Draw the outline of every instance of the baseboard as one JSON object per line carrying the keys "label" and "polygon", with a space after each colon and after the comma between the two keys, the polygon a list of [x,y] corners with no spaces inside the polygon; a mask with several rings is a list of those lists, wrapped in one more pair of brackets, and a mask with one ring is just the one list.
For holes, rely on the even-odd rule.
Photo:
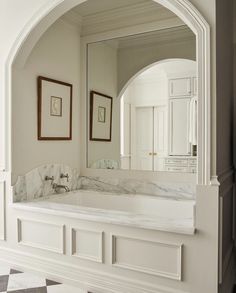
{"label": "baseboard", "polygon": [[37,273],[42,275],[47,278],[67,284],[73,285],[89,292],[98,293],[191,293],[185,291],[177,290],[172,288],[152,286],[150,284],[126,278],[119,277],[106,273],[100,273],[102,272],[87,269],[77,266],[62,262],[55,261],[49,258],[45,258],[11,249],[7,248],[0,248],[0,260],[10,264],[14,268]]}

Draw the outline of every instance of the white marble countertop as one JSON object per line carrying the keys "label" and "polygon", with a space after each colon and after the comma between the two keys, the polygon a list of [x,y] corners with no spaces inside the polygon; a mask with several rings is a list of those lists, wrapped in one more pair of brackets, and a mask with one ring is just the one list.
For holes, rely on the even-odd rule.
{"label": "white marble countertop", "polygon": [[126,226],[147,229],[183,234],[192,235],[195,233],[194,220],[194,216],[192,217],[183,216],[178,218],[169,216],[168,215],[164,216],[142,214],[133,212],[127,212],[115,210],[103,209],[62,203],[58,203],[54,202],[48,197],[43,200],[38,200],[27,202],[14,203],[11,205],[13,208],[26,211],[43,213],[52,215],[80,219],[78,220],[83,220],[99,222]]}

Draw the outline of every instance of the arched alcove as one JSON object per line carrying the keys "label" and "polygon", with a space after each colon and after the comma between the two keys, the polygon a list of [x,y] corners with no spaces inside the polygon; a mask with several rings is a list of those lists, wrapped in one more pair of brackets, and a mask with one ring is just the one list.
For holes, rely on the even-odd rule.
{"label": "arched alcove", "polygon": [[[170,10],[183,20],[191,29],[195,33],[197,40],[197,68],[199,80],[198,84],[199,106],[199,133],[198,142],[199,140],[198,159],[198,184],[210,184],[210,45],[210,33],[209,26],[203,17],[191,3],[190,1],[186,1],[178,0],[174,1],[170,0],[153,0]],[[21,34],[18,38],[9,55],[6,65],[6,70],[7,74],[6,81],[6,100],[11,101],[12,78],[12,66],[14,62],[18,64],[18,66],[23,66],[33,48],[39,39],[48,28],[61,16],[66,12],[85,1],[79,0],[62,1],[58,0],[44,6],[28,23]],[[7,142],[8,148],[6,169],[11,170],[11,152],[9,151],[11,143],[11,126],[9,122],[6,132],[8,140]],[[11,118],[11,102],[8,105],[9,110],[8,114]]]}

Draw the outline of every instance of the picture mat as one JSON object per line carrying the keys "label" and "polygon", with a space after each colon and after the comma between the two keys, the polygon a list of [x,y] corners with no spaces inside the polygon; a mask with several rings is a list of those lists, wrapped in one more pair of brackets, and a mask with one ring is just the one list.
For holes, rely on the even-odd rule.
{"label": "picture mat", "polygon": [[[70,137],[70,113],[71,91],[71,87],[48,81],[42,80],[42,98],[41,103],[42,103],[41,107],[42,111],[41,115],[41,137]],[[60,97],[62,98],[62,116],[51,116],[50,112],[51,106],[51,96]]]}
{"label": "picture mat", "polygon": [[[92,138],[95,139],[110,139],[110,135],[111,115],[111,110],[112,100],[100,95],[94,93],[93,98],[93,113],[92,130],[93,128],[92,134]],[[98,107],[102,107],[106,108],[106,119],[105,123],[103,122],[98,122]]]}

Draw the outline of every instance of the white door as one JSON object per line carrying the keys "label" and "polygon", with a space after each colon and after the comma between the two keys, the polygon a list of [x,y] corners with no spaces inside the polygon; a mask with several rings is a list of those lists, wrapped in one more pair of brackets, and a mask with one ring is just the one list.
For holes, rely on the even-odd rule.
{"label": "white door", "polygon": [[136,170],[153,170],[153,107],[137,107],[135,111],[135,117],[131,120],[134,122],[131,128],[132,135],[131,138],[131,143],[132,147],[131,154],[131,169]]}
{"label": "white door", "polygon": [[178,79],[173,79],[169,80],[169,93],[170,97],[184,96],[188,96],[191,95],[192,90],[191,87],[191,78],[176,78]]}
{"label": "white door", "polygon": [[154,149],[153,153],[154,157],[154,171],[164,171],[164,158],[166,157],[167,153],[167,136],[168,138],[167,131],[167,107],[165,106],[159,106],[154,108]]}
{"label": "white door", "polygon": [[190,155],[189,131],[189,114],[190,98],[177,98],[169,100],[169,111],[170,115],[169,124],[169,155],[182,156],[186,156]]}

